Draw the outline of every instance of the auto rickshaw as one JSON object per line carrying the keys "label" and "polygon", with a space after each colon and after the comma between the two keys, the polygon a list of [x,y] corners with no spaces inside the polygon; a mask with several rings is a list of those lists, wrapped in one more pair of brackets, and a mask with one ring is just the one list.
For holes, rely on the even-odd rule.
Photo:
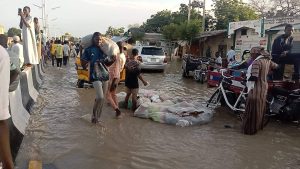
{"label": "auto rickshaw", "polygon": [[[82,88],[84,87],[84,83],[90,83],[89,78],[90,80],[90,74],[88,69],[83,69],[83,67],[82,67],[79,55],[76,57],[75,66],[77,73],[78,78],[77,82],[77,86],[78,88]],[[125,66],[120,73],[120,82],[124,82],[125,80],[125,74],[126,76],[125,70]]]}
{"label": "auto rickshaw", "polygon": [[78,78],[77,82],[77,86],[78,88],[82,88],[84,87],[84,83],[90,83],[90,79],[89,81],[90,77],[89,76],[90,74],[88,69],[84,69],[81,64],[80,58],[81,57],[77,56],[75,62],[75,68],[77,72]]}

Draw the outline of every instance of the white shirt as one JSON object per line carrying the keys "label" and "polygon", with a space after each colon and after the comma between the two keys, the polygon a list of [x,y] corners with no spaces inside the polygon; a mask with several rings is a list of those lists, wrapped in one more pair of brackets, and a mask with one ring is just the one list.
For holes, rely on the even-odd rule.
{"label": "white shirt", "polygon": [[65,56],[69,56],[70,48],[68,44],[64,44],[63,49],[63,55]]}
{"label": "white shirt", "polygon": [[126,61],[126,57],[124,53],[120,53],[120,71],[122,71],[125,65]]}
{"label": "white shirt", "polygon": [[13,45],[11,49],[11,53],[12,51],[14,55],[13,56],[9,56],[11,57],[11,61],[18,67],[21,68],[23,66],[24,62],[23,49],[23,45],[20,44],[20,43],[17,43],[13,44]]}
{"label": "white shirt", "polygon": [[220,56],[216,58],[216,63],[223,65],[222,64],[222,60],[221,56]]}
{"label": "white shirt", "polygon": [[10,59],[8,54],[6,50],[1,45],[0,48],[0,75],[1,79],[0,88],[0,120],[5,120],[9,118],[10,117],[9,110],[9,92],[10,74]]}
{"label": "white shirt", "polygon": [[235,52],[235,51],[231,49],[232,50],[229,50],[227,54],[227,59],[229,63],[231,59],[234,60]]}

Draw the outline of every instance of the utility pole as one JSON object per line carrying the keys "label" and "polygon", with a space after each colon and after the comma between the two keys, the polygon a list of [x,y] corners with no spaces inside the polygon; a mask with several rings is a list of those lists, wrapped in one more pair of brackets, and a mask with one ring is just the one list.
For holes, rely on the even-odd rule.
{"label": "utility pole", "polygon": [[188,24],[190,20],[191,10],[191,0],[189,0],[188,9]]}
{"label": "utility pole", "polygon": [[205,1],[207,0],[203,0],[203,16],[202,27],[204,33],[205,31]]}

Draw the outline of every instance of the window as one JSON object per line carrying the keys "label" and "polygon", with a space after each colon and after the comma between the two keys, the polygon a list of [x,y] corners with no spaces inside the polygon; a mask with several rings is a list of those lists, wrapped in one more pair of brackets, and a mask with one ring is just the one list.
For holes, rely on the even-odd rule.
{"label": "window", "polygon": [[141,54],[146,55],[164,55],[164,53],[162,49],[163,48],[148,47],[143,47],[141,53]]}
{"label": "window", "polygon": [[247,35],[247,29],[241,29],[241,35]]}

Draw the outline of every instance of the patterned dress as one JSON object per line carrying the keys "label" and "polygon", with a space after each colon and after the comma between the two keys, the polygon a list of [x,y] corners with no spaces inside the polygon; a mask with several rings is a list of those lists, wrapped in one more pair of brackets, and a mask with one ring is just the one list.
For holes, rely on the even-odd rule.
{"label": "patterned dress", "polygon": [[251,78],[256,80],[255,81],[254,88],[249,92],[246,103],[246,107],[245,112],[243,116],[242,133],[251,135],[256,134],[256,132],[264,127],[263,125],[264,117],[266,109],[266,99],[268,88],[267,76],[269,72],[270,69],[274,69],[278,66],[267,57],[263,57],[259,59],[254,61],[252,65],[251,74]]}

